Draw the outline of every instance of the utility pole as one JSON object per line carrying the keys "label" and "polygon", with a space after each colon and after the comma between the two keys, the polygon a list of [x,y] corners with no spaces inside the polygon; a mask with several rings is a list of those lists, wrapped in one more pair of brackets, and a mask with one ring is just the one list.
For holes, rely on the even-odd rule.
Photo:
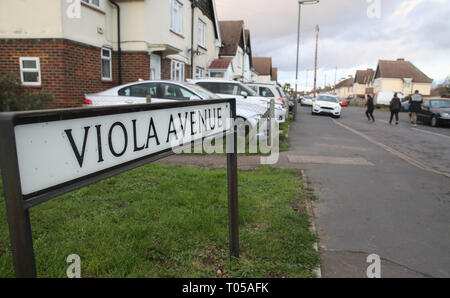
{"label": "utility pole", "polygon": [[318,57],[318,47],[319,29],[319,25],[316,25],[316,40],[315,57],[315,62],[314,79],[314,96],[316,96],[317,79],[317,75]]}
{"label": "utility pole", "polygon": [[333,88],[335,92],[336,86],[337,72],[337,65],[335,69],[335,74],[334,85]]}

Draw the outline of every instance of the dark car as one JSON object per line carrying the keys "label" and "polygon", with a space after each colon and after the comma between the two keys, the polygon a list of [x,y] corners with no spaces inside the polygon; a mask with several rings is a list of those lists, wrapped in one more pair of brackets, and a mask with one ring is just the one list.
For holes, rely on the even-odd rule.
{"label": "dark car", "polygon": [[419,120],[425,123],[429,123],[433,127],[445,124],[450,124],[450,99],[444,98],[429,98],[424,100],[421,111],[418,114],[418,120]]}

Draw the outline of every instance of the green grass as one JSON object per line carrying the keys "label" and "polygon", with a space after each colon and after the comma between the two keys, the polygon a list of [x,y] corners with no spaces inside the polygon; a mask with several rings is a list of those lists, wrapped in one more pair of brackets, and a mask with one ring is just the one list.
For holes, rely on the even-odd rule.
{"label": "green grass", "polygon": [[[310,233],[308,216],[302,211],[307,191],[303,189],[300,172],[264,167],[251,171],[239,173],[240,236],[241,256],[240,260],[230,259],[228,251],[228,223],[226,170],[207,170],[151,164],[79,190],[35,207],[30,211],[38,273],[39,277],[64,277],[67,269],[66,257],[71,254],[78,254],[81,258],[81,277],[309,277],[315,277],[311,270],[319,263],[319,257],[312,247],[317,238]],[[13,277],[13,269],[6,214],[3,202],[0,208],[0,277]],[[3,189],[0,183],[0,199],[3,200]]]}

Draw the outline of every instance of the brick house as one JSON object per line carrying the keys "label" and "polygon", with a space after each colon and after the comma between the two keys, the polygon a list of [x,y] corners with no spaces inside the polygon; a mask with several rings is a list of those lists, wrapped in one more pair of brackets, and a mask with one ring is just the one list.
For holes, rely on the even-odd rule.
{"label": "brick house", "polygon": [[207,76],[209,64],[218,57],[221,44],[220,30],[214,0],[201,0],[197,1],[185,0],[72,0],[72,2],[57,0],[0,1],[0,75],[12,75],[28,88],[32,88],[36,92],[52,93],[54,100],[49,104],[49,108],[81,106],[86,93],[98,92],[112,87],[141,79],[163,79],[184,80],[188,78]]}

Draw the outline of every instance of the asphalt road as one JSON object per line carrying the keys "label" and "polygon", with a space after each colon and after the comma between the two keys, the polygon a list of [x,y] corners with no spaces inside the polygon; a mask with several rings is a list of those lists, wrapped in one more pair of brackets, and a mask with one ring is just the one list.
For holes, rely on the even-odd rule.
{"label": "asphalt road", "polygon": [[303,168],[314,188],[318,200],[314,202],[315,221],[319,235],[322,258],[322,273],[324,277],[365,277],[368,265],[366,261],[367,255],[376,254],[382,258],[381,277],[450,277],[450,128],[433,128],[425,126],[411,127],[407,114],[401,114],[401,123],[397,126],[388,124],[389,113],[375,111],[376,123],[368,123],[362,108],[345,108],[341,119],[334,120],[326,116],[312,116],[308,107],[300,107],[299,120],[292,125],[290,133],[291,150],[282,154],[279,166]]}

